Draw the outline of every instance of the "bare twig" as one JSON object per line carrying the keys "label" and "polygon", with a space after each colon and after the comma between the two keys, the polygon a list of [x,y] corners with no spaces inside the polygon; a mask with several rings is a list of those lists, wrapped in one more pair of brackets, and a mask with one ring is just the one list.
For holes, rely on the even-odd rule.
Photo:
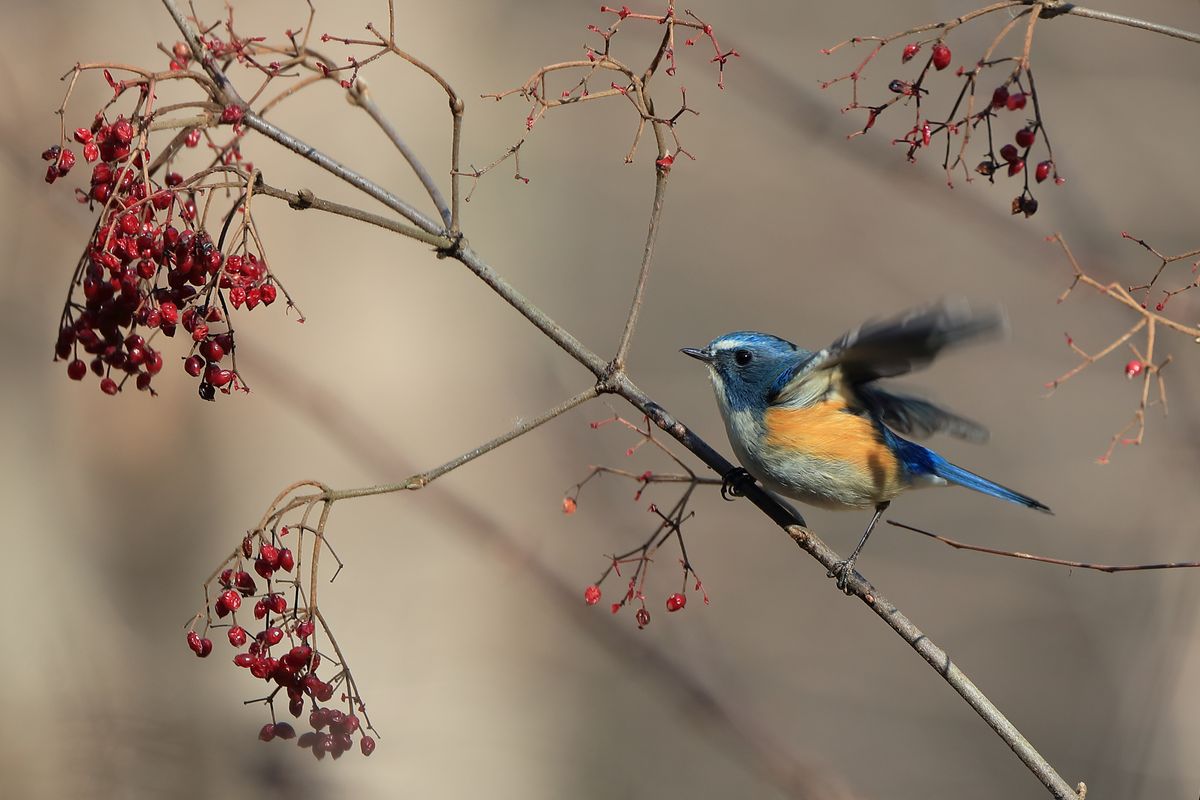
{"label": "bare twig", "polygon": [[355,81],[350,91],[350,95],[356,105],[364,109],[387,136],[409,164],[426,190],[437,209],[448,230],[453,224],[451,211],[434,180],[422,163],[404,141],[390,121],[383,114],[372,98],[365,82],[360,79]]}
{"label": "bare twig", "polygon": [[1139,564],[1111,565],[1076,561],[1036,555],[1017,551],[1010,551],[965,543],[910,525],[892,520],[886,520],[889,525],[920,534],[943,543],[953,548],[1012,558],[1075,568],[1092,570],[1110,573],[1187,568],[1200,568],[1200,561],[1170,562]]}
{"label": "bare twig", "polygon": [[1200,43],[1200,34],[1175,27],[1151,22],[1114,13],[1090,9],[1065,2],[1049,2],[1044,4],[1051,9],[1061,6],[1066,14],[1122,25],[1152,32],[1194,43]]}

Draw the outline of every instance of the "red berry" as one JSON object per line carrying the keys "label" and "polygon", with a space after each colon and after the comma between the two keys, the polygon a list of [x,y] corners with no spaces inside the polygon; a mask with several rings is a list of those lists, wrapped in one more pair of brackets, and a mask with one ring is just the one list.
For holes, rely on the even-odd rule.
{"label": "red berry", "polygon": [[1024,166],[1024,160],[1020,158],[1017,158],[1009,162],[1007,172],[1009,176],[1013,176],[1021,172]]}
{"label": "red berry", "polygon": [[1027,127],[1018,131],[1015,136],[1015,140],[1018,146],[1025,148],[1029,148],[1034,144],[1035,138],[1035,131],[1031,128]]}
{"label": "red berry", "polygon": [[70,379],[77,381],[81,380],[87,374],[87,365],[80,359],[75,359],[68,364],[67,373]]}
{"label": "red berry", "polygon": [[60,154],[57,163],[57,169],[60,176],[65,176],[76,163],[76,157],[72,151],[64,148]]}
{"label": "red berry", "polygon": [[302,622],[296,627],[296,635],[303,640],[308,639],[315,631],[315,622],[310,619]]}
{"label": "red berry", "polygon": [[1006,144],[1001,149],[999,155],[1005,161],[1010,163],[1019,158],[1019,152],[1015,145],[1011,144]]}
{"label": "red berry", "polygon": [[195,128],[190,130],[185,139],[185,145],[190,148],[193,148],[197,146],[201,137],[201,129]]}
{"label": "red berry", "polygon": [[1144,367],[1143,363],[1137,360],[1130,360],[1125,366],[1125,373],[1128,379],[1133,379],[1142,373]]}
{"label": "red berry", "polygon": [[219,595],[218,602],[222,603],[230,611],[237,611],[241,604],[241,595],[236,591],[232,589],[228,589]]}
{"label": "red berry", "polygon": [[252,577],[245,570],[240,570],[235,574],[234,579],[237,589],[244,597],[248,597],[256,593],[256,585]]}
{"label": "red berry", "polygon": [[1048,160],[1037,163],[1035,170],[1035,177],[1037,182],[1043,182],[1050,174],[1052,166],[1052,162]]}
{"label": "red berry", "polygon": [[260,730],[258,737],[262,742],[269,742],[273,740],[276,735],[274,723],[266,723]]}
{"label": "red berry", "polygon": [[269,645],[274,645],[279,643],[282,639],[284,634],[280,628],[272,626],[266,629],[262,635],[263,640]]}
{"label": "red berry", "polygon": [[268,544],[264,544],[260,546],[259,556],[273,569],[277,568],[279,564],[279,549],[272,545]]}
{"label": "red berry", "polygon": [[601,597],[601,589],[596,585],[589,585],[585,590],[584,595],[585,603],[590,606],[596,605],[599,601]]}
{"label": "red berry", "polygon": [[686,605],[687,600],[686,595],[677,592],[672,594],[667,598],[666,605],[668,612],[674,612],[683,609]]}
{"label": "red berry", "polygon": [[1016,93],[1008,96],[1006,100],[1006,106],[1008,110],[1018,110],[1025,107],[1027,95],[1023,93]]}
{"label": "red berry", "polygon": [[274,733],[276,737],[285,740],[289,740],[296,737],[296,733],[292,725],[286,722],[279,722],[274,724]]}
{"label": "red berry", "polygon": [[79,128],[74,131],[73,137],[75,141],[81,144],[86,144],[93,141],[93,134],[88,128]]}
{"label": "red berry", "polygon": [[120,389],[117,384],[112,378],[106,377],[101,380],[100,385],[101,391],[106,394],[111,396],[117,394]]}
{"label": "red berry", "polygon": [[933,46],[931,52],[933,66],[939,71],[944,69],[950,64],[952,56],[951,51],[947,46],[939,42]]}
{"label": "red berry", "polygon": [[279,551],[278,563],[280,568],[287,572],[291,572],[295,565],[295,559],[291,550],[287,548],[284,548]]}
{"label": "red berry", "polygon": [[201,637],[195,630],[189,630],[186,637],[189,648],[193,650],[195,653],[199,654],[201,647]]}
{"label": "red berry", "polygon": [[159,373],[163,366],[163,357],[159,351],[148,351],[145,361],[145,366],[146,372],[150,375],[154,375]]}
{"label": "red berry", "polygon": [[202,355],[211,362],[219,362],[226,353],[220,343],[214,339],[203,342],[199,348]]}
{"label": "red berry", "polygon": [[247,639],[247,633],[245,629],[240,626],[233,626],[228,632],[228,639],[231,645],[235,647],[240,647],[244,645]]}
{"label": "red berry", "polygon": [[265,305],[270,305],[277,299],[277,290],[275,285],[269,283],[263,285],[260,289],[262,303]]}
{"label": "red berry", "polygon": [[165,301],[160,304],[159,310],[163,321],[167,323],[174,324],[178,321],[178,309],[174,302]]}
{"label": "red berry", "polygon": [[204,359],[196,354],[186,359],[184,363],[184,368],[187,373],[193,377],[198,377],[204,369]]}
{"label": "red berry", "polygon": [[909,43],[904,46],[901,59],[902,63],[906,63],[912,59],[920,50],[920,45],[916,43]]}
{"label": "red berry", "polygon": [[635,615],[635,619],[639,628],[642,629],[647,626],[650,620],[649,612],[644,608],[639,608]]}
{"label": "red berry", "polygon": [[122,116],[111,126],[111,133],[114,140],[122,145],[129,145],[132,140],[134,132],[131,123]]}
{"label": "red berry", "polygon": [[364,756],[369,756],[374,752],[376,745],[375,740],[370,736],[363,736],[360,742],[360,750]]}
{"label": "red berry", "polygon": [[995,108],[999,108],[1005,106],[1009,97],[1009,93],[1006,86],[1000,86],[994,90],[992,98],[992,106]]}
{"label": "red berry", "polygon": [[228,124],[238,123],[242,118],[244,112],[242,108],[232,104],[225,107],[222,111],[220,118],[221,123]]}

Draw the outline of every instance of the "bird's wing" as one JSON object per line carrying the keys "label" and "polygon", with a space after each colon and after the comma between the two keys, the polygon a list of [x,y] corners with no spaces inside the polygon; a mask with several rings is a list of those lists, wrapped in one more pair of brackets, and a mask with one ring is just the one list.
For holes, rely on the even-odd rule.
{"label": "bird's wing", "polygon": [[1003,314],[996,308],[976,311],[964,300],[944,300],[934,304],[917,308],[888,319],[869,321],[843,335],[828,347],[784,370],[774,382],[770,394],[770,402],[787,402],[799,394],[805,394],[805,382],[816,373],[838,367],[844,382],[854,386],[881,378],[897,376],[927,365],[945,348],[1003,330],[1005,326]]}
{"label": "bird's wing", "polygon": [[922,438],[938,433],[942,433],[976,443],[986,442],[990,434],[985,427],[974,421],[958,415],[921,398],[891,393],[873,386],[859,386],[856,392],[863,405],[892,429],[901,434]]}

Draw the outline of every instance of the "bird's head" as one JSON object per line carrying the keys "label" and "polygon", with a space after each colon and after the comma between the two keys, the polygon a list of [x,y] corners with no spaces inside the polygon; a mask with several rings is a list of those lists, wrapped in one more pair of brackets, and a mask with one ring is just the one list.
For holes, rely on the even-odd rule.
{"label": "bird's head", "polygon": [[749,410],[760,411],[767,406],[769,395],[776,380],[782,372],[810,354],[788,341],[772,335],[750,331],[741,331],[726,334],[714,340],[703,349],[684,348],[680,351],[707,364],[718,399],[725,410]]}

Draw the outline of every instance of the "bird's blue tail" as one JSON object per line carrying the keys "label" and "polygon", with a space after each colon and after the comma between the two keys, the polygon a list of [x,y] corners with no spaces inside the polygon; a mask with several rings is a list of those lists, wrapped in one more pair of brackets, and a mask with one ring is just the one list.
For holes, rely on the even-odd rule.
{"label": "bird's blue tail", "polygon": [[1030,497],[998,484],[951,463],[938,454],[929,449],[895,435],[885,429],[885,435],[910,474],[919,475],[934,475],[950,483],[974,490],[984,494],[1047,513],[1053,513],[1048,506]]}
{"label": "bird's blue tail", "polygon": [[1052,513],[1048,506],[1030,497],[998,484],[951,463],[935,453],[931,453],[932,457],[933,474],[951,483],[1011,502],[1047,513]]}

